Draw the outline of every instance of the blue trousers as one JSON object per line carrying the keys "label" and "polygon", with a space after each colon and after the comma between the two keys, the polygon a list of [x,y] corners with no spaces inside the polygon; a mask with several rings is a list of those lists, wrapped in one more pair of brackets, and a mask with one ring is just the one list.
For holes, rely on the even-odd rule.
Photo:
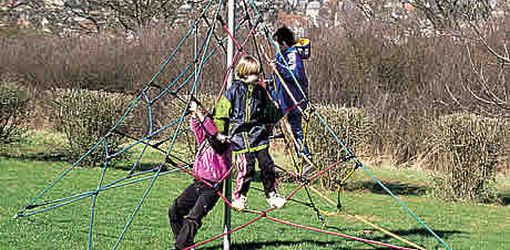
{"label": "blue trousers", "polygon": [[304,133],[302,125],[302,114],[299,110],[299,109],[296,108],[292,110],[287,114],[287,120],[289,123],[293,134],[297,142],[299,148],[296,151],[298,152],[298,156],[302,156],[300,155],[303,154],[308,157],[310,153],[308,148],[306,144],[306,142],[304,146],[303,143]]}

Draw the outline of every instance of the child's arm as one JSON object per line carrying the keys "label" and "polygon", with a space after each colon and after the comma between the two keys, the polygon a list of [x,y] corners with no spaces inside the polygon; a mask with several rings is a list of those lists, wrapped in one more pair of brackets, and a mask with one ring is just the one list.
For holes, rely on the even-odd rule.
{"label": "child's arm", "polygon": [[[195,101],[191,101],[189,107],[189,111],[191,112],[191,116],[190,125],[194,133],[198,143],[201,144],[206,138],[207,140],[208,134],[213,134],[217,133],[217,131],[216,126],[212,127],[206,122],[207,116],[207,111],[204,110],[200,107],[198,105]],[[206,125],[208,126],[204,126],[204,122]]]}
{"label": "child's arm", "polygon": [[227,144],[226,140],[221,140],[219,139],[223,136],[218,132],[218,129],[213,120],[210,116],[206,116],[203,122],[202,121],[202,126],[204,129],[206,136],[206,138],[209,143],[215,152],[219,154],[223,154],[228,148],[228,144]]}
{"label": "child's arm", "polygon": [[285,67],[285,58],[281,57],[277,64],[278,70],[282,77],[287,83],[289,82],[294,83],[294,76],[300,83],[303,80],[298,78],[303,74],[300,72],[304,70],[304,66],[302,60],[300,56],[297,52],[290,52],[287,56],[287,61],[286,59],[287,65],[289,67]]}
{"label": "child's arm", "polygon": [[217,153],[222,154],[228,149],[228,145],[225,142],[225,140],[220,140],[220,135],[217,127],[210,115],[204,110],[198,107],[197,103],[191,101],[189,110],[192,112],[191,127],[194,133],[199,144],[203,143],[204,140],[207,140],[213,149]]}

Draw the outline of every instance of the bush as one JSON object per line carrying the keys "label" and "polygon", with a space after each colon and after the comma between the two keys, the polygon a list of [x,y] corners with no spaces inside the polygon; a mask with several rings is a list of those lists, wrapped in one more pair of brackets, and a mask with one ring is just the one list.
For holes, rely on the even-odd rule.
{"label": "bush", "polygon": [[[80,88],[96,90],[103,89],[110,91],[136,92],[144,86],[159,68],[165,56],[169,54],[184,36],[183,30],[163,27],[138,31],[139,36],[133,39],[120,36],[99,35],[74,37],[60,37],[38,34],[15,37],[0,37],[0,75],[7,74],[17,74],[32,85],[40,89],[61,88]],[[162,85],[171,81],[192,61],[192,54],[188,52],[193,48],[193,39],[191,38],[184,43],[182,48],[172,61],[170,65],[155,81]],[[217,62],[223,58],[218,56],[212,58],[210,62],[204,69],[204,78],[217,84],[222,76],[221,71],[221,63]]]}
{"label": "bush", "polygon": [[[70,160],[75,161],[80,157],[93,145],[113,127],[126,109],[129,99],[126,95],[110,93],[102,91],[95,91],[64,89],[59,89],[52,97],[52,105],[55,112],[53,123],[57,131],[62,132],[67,139],[68,145],[65,145],[65,149]],[[83,163],[90,166],[94,166],[104,160],[105,150],[103,145],[99,145],[94,152],[84,159]],[[116,152],[125,139],[116,134],[110,134],[107,140],[110,154]],[[117,130],[124,132],[128,129],[132,117],[128,116]]]}
{"label": "bush", "polygon": [[505,137],[505,120],[489,118],[467,113],[460,113],[441,117],[432,125],[432,131],[428,145],[432,152],[432,165],[436,170],[436,174],[433,175],[434,189],[435,194],[447,200],[463,200],[489,202],[494,200],[496,196],[494,188],[496,168],[498,164],[498,158],[501,156]]}
{"label": "bush", "polygon": [[[312,39],[312,57],[305,62],[310,84],[309,92],[311,101],[315,103],[331,103],[362,108],[372,115],[378,133],[372,142],[374,154],[390,156],[400,165],[420,158],[417,151],[424,141],[427,121],[463,110],[480,113],[485,112],[496,114],[501,113],[501,106],[484,104],[474,98],[471,91],[482,99],[491,100],[496,96],[504,100],[508,87],[501,83],[510,78],[510,70],[494,62],[494,57],[477,39],[467,40],[465,44],[454,35],[423,36],[420,27],[414,27],[411,23],[401,26],[376,20],[368,21],[346,11],[339,16],[347,26],[311,29],[306,35]],[[14,36],[0,37],[0,76],[6,74],[17,74],[33,87],[47,89],[56,87],[63,88],[105,89],[109,91],[123,91],[127,93],[137,93],[145,85],[164,59],[184,35],[184,29],[155,27],[138,31],[137,36],[130,38],[106,34],[63,38],[35,33]],[[199,93],[218,93],[226,71],[220,49],[203,68]],[[193,39],[189,39],[171,63],[154,82],[164,87],[175,78],[192,61]],[[484,36],[489,44],[498,51],[504,51],[504,43],[510,27],[508,18],[500,21],[496,20]],[[473,68],[471,62],[483,71],[483,80]],[[461,32],[466,36],[479,37],[468,29]],[[249,47],[246,51],[250,54],[256,54],[252,43],[248,43]],[[247,29],[240,29],[237,37],[245,38]],[[161,115],[167,115],[167,109],[159,109]],[[466,52],[466,44],[470,49],[470,56]],[[177,85],[184,83],[182,78]],[[183,78],[189,77],[190,71]]]}
{"label": "bush", "polygon": [[[324,118],[332,129],[345,144],[348,147],[357,155],[363,154],[368,151],[374,134],[374,121],[363,109],[355,108],[349,108],[334,106],[320,106],[318,111]],[[315,114],[310,122],[307,138],[308,145],[313,156],[314,162],[318,164],[321,169],[325,168],[339,161],[346,155],[344,150],[339,146],[333,137],[326,129]],[[326,172],[321,178],[321,184],[327,188],[334,188],[338,182],[342,180],[349,170],[355,167],[353,164],[344,164],[340,167],[334,168],[334,170]]]}
{"label": "bush", "polygon": [[0,85],[0,143],[3,145],[18,141],[21,139],[26,130],[26,121],[31,113],[30,104],[31,96],[27,89],[16,84],[7,82],[2,82]]}

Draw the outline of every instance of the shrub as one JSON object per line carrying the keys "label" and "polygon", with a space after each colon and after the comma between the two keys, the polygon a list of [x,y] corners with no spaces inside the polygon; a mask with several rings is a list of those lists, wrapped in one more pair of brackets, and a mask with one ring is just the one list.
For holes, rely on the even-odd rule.
{"label": "shrub", "polygon": [[[54,112],[54,118],[53,123],[57,131],[61,132],[65,135],[68,144],[64,146],[70,160],[75,161],[80,157],[93,145],[113,127],[126,109],[129,99],[126,95],[110,93],[102,91],[74,90],[73,89],[58,89],[52,96],[52,104]],[[84,165],[94,166],[104,160],[105,150],[102,144],[83,161]],[[125,139],[116,134],[111,134],[107,140],[110,154],[117,151],[124,140]],[[129,127],[132,117],[128,116],[117,130],[125,132]]]}
{"label": "shrub", "polygon": [[30,115],[30,104],[31,96],[27,89],[14,83],[6,82],[2,82],[0,85],[0,143],[3,145],[18,141],[21,139],[23,134],[25,133],[28,116]]}
{"label": "shrub", "polygon": [[[345,144],[348,147],[357,155],[363,154],[368,151],[374,134],[374,122],[371,116],[368,115],[365,110],[357,108],[349,108],[334,106],[320,106],[318,111],[324,118],[332,129]],[[340,147],[332,136],[318,118],[315,114],[310,122],[307,138],[308,145],[313,156],[314,162],[318,164],[321,169],[329,166],[339,161],[346,155],[344,150]],[[334,188],[338,182],[342,180],[349,170],[355,167],[353,164],[342,164],[342,166],[335,168],[322,176],[321,183],[325,188]]]}
{"label": "shrub", "polygon": [[460,113],[441,117],[433,124],[430,139],[427,144],[432,151],[431,165],[438,171],[433,175],[434,189],[435,194],[447,200],[464,200],[490,202],[496,197],[494,185],[496,168],[498,164],[498,158],[501,156],[505,137],[505,120],[490,118],[467,113]]}
{"label": "shrub", "polygon": [[[503,81],[510,78],[510,71],[495,62],[493,56],[476,38],[463,42],[455,35],[422,36],[421,27],[415,27],[409,18],[409,24],[401,26],[373,20],[369,21],[347,12],[339,16],[346,19],[339,23],[350,24],[342,27],[312,29],[305,35],[312,39],[312,57],[305,62],[310,84],[310,99],[315,103],[325,102],[361,108],[373,115],[378,133],[372,142],[374,154],[392,156],[400,165],[418,158],[417,150],[423,145],[426,121],[464,110],[497,114],[501,111],[501,105],[487,105],[475,100],[471,92],[476,93],[481,99],[491,100],[495,97],[505,99],[507,88]],[[0,76],[6,74],[17,74],[33,87],[41,89],[72,87],[136,93],[145,85],[164,59],[184,35],[184,29],[155,27],[138,31],[136,37],[130,38],[107,34],[63,38],[35,33],[4,37],[0,37]],[[225,72],[224,59],[219,48],[218,53],[203,67],[199,93],[218,93]],[[193,39],[189,39],[170,64],[154,83],[164,86],[173,81],[192,60]],[[507,18],[501,22],[496,20],[484,36],[489,44],[498,51],[504,50],[504,42],[510,26]],[[254,45],[250,41],[246,50],[249,54],[255,54]],[[471,61],[483,72],[483,80],[473,68]],[[246,37],[246,29],[240,29],[237,35],[240,39]],[[190,71],[178,81],[178,86],[189,76]],[[468,29],[461,32],[466,36],[472,36]],[[167,116],[165,108],[157,111]],[[470,56],[466,52],[466,44],[470,49]]]}

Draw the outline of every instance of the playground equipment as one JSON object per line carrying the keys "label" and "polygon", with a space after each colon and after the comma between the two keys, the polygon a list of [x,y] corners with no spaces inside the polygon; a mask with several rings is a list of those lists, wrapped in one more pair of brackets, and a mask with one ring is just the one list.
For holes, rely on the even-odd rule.
{"label": "playground equipment", "polygon": [[[264,51],[264,43],[279,53],[278,45],[273,39],[263,14],[259,11],[255,2],[244,0],[238,4],[245,13],[236,16],[240,19],[235,21],[234,0],[228,0],[228,24],[224,22],[220,15],[224,6],[223,0],[208,0],[197,19],[192,22],[189,29],[183,39],[168,55],[152,78],[139,93],[115,125],[96,142],[82,157],[67,168],[51,183],[32,199],[15,217],[19,218],[31,216],[55,209],[87,199],[91,199],[89,228],[87,244],[87,249],[93,249],[93,234],[98,194],[142,182],[149,182],[147,187],[131,214],[112,248],[115,249],[119,246],[154,185],[163,176],[182,171],[192,176],[191,164],[175,153],[177,140],[185,129],[184,124],[190,102],[198,98],[203,68],[222,49],[227,51],[227,62],[225,76],[219,97],[231,81],[233,68],[241,54],[245,54],[247,45],[252,42],[260,61],[265,63],[268,52]],[[399,236],[359,216],[344,212],[333,213],[320,209],[313,200],[314,195],[335,207],[340,207],[339,203],[332,200],[313,187],[312,183],[322,175],[350,163],[352,167],[346,170],[343,178],[339,183],[340,188],[359,169],[363,170],[370,178],[395,200],[397,204],[437,241],[438,245],[446,249],[451,249],[447,243],[439,236],[369,170],[343,142],[314,107],[312,102],[306,110],[302,110],[305,123],[305,132],[311,119],[317,119],[336,143],[335,147],[342,151],[342,158],[337,162],[329,166],[318,166],[313,160],[303,156],[296,160],[292,151],[296,142],[291,133],[283,129],[283,138],[288,147],[288,153],[296,170],[280,169],[298,183],[296,188],[285,197],[292,203],[286,206],[293,206],[292,199],[298,192],[305,192],[309,200],[305,205],[314,211],[322,226],[326,223],[324,217],[342,215],[359,221],[401,242],[405,247],[394,245],[379,241],[362,238],[314,227],[302,225],[272,216],[272,208],[261,211],[247,209],[241,212],[257,216],[245,224],[230,229],[230,174],[234,169],[235,163],[224,177],[226,184],[226,192],[218,193],[226,205],[224,231],[213,237],[198,243],[192,247],[198,247],[220,238],[224,237],[224,249],[229,249],[230,244],[228,236],[260,220],[265,219],[276,223],[365,243],[371,245],[396,249],[425,249],[423,247]],[[104,148],[105,154],[97,187],[93,190],[51,200],[41,200],[92,152]],[[131,170],[122,178],[105,183],[105,180],[111,161],[135,147],[141,148]],[[144,136],[138,137],[125,134],[118,129],[137,106],[142,106],[147,112],[148,128]],[[180,53],[183,45],[191,36],[194,40],[193,58],[177,76],[173,77],[170,81],[163,79],[163,73],[172,63],[172,59]],[[154,123],[154,105],[165,98],[173,100],[181,109],[179,116],[158,128]],[[148,170],[140,170],[141,159],[149,148],[163,153],[166,159],[156,167]],[[113,135],[129,138],[132,142],[119,151],[109,154],[108,142]],[[247,27],[248,31],[243,42],[236,41],[234,32]],[[305,53],[310,54],[310,40],[303,40],[301,44]],[[203,40],[199,43],[199,32],[201,27],[208,27],[203,34]],[[305,174],[304,165],[312,166],[315,172]],[[159,137],[164,133],[172,130],[171,135],[163,139]],[[218,36],[218,23],[226,36]],[[228,48],[224,49],[223,44],[228,41]]]}

